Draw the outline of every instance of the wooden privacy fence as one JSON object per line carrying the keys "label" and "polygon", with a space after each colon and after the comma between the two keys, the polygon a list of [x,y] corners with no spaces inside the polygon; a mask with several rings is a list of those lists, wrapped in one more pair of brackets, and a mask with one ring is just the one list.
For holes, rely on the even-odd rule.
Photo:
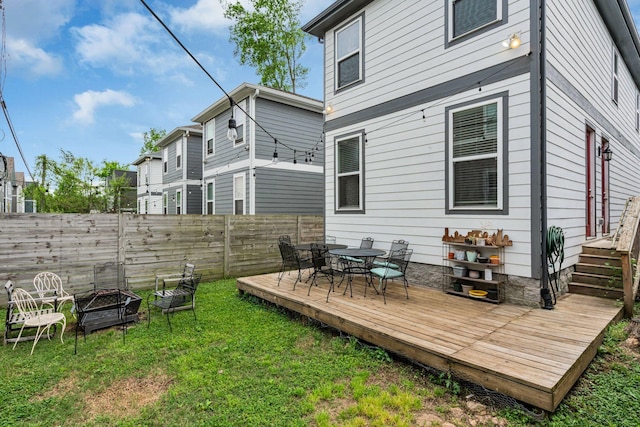
{"label": "wooden privacy fence", "polygon": [[0,284],[12,280],[17,287],[33,288],[32,280],[39,271],[51,271],[61,276],[65,287],[70,293],[90,289],[92,285],[94,265],[107,262],[124,262],[130,288],[143,289],[153,286],[155,275],[180,272],[185,262],[194,263],[205,280],[252,275],[276,271],[280,265],[280,255],[277,240],[279,235],[288,234],[295,243],[323,240],[323,216],[267,215],[244,216],[234,215],[146,215],[124,214],[1,214],[0,219]]}

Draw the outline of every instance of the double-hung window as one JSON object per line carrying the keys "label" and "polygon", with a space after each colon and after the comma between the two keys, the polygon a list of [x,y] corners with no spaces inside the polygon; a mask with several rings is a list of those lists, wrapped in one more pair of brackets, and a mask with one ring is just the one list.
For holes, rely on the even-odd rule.
{"label": "double-hung window", "polygon": [[215,193],[214,190],[214,182],[207,182],[206,187],[206,214],[209,215],[213,215],[215,211],[214,210],[215,207],[214,202]]}
{"label": "double-hung window", "polygon": [[473,34],[479,33],[483,30],[487,30],[495,26],[500,25],[506,22],[507,10],[507,0],[447,0],[447,41],[448,43]]}
{"label": "double-hung window", "polygon": [[246,113],[245,115],[246,107],[246,103],[243,101],[233,107],[234,109],[234,117],[236,122],[237,138],[234,142],[234,146],[242,145],[245,141],[245,133]]}
{"label": "double-hung window", "polygon": [[166,173],[168,172],[168,147],[165,147],[163,150],[163,172]]}
{"label": "double-hung window", "polygon": [[457,212],[466,210],[493,211],[506,211],[505,203],[504,182],[506,174],[505,145],[504,124],[506,120],[504,114],[507,95],[459,107],[446,108],[448,188],[448,212]]}
{"label": "double-hung window", "polygon": [[335,191],[336,195],[336,212],[364,213],[364,167],[363,134],[361,133],[336,139],[336,187]]}
{"label": "double-hung window", "polygon": [[178,191],[177,189],[175,197],[176,207],[176,214],[178,214],[178,215],[182,213],[182,193],[179,189]]}
{"label": "double-hung window", "polygon": [[361,16],[335,32],[335,60],[336,90],[338,90],[363,80],[363,57],[362,34],[363,16]]}
{"label": "double-hung window", "polygon": [[182,154],[183,140],[182,138],[176,142],[176,170],[178,170],[182,168]]}
{"label": "double-hung window", "polygon": [[205,134],[204,136],[206,149],[205,156],[210,156],[215,154],[215,119],[206,122],[204,129],[205,129]]}
{"label": "double-hung window", "polygon": [[234,205],[234,215],[243,215],[245,212],[245,173],[233,175],[233,183]]}

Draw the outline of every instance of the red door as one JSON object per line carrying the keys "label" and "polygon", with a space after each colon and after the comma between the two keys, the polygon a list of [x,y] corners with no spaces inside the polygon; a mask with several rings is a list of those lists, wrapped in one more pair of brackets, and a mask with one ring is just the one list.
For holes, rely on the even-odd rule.
{"label": "red door", "polygon": [[610,215],[609,192],[609,162],[605,160],[605,155],[603,154],[609,147],[609,141],[605,139],[602,139],[601,148],[601,180],[602,178],[601,187],[601,199],[602,217],[603,221],[602,226],[602,234],[605,235],[610,233]]}
{"label": "red door", "polygon": [[586,179],[586,237],[595,237],[597,232],[596,229],[596,190],[595,186],[596,182],[594,169],[595,163],[595,131],[588,126],[586,129],[586,140],[585,149],[586,171],[585,175]]}

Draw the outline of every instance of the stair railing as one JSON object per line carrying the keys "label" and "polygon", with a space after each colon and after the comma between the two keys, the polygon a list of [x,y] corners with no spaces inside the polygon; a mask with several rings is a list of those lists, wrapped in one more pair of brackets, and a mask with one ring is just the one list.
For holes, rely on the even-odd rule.
{"label": "stair railing", "polygon": [[628,199],[623,212],[617,229],[614,235],[613,243],[616,251],[621,255],[622,277],[624,296],[624,313],[625,317],[629,318],[633,317],[633,311],[635,299],[640,282],[640,276],[636,267],[640,251],[640,238],[639,234],[640,228],[640,196],[635,196]]}

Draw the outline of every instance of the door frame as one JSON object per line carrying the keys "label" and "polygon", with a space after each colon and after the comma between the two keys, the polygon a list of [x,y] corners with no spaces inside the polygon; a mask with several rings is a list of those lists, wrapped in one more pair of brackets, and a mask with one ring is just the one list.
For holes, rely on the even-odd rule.
{"label": "door frame", "polygon": [[601,140],[600,154],[601,162],[601,182],[600,195],[601,203],[602,225],[602,235],[610,234],[610,202],[609,198],[610,190],[610,177],[609,162],[605,160],[604,152],[610,147],[610,141],[604,137]]}
{"label": "door frame", "polygon": [[596,185],[595,166],[596,162],[595,157],[595,138],[596,134],[594,129],[587,125],[585,133],[585,219],[585,230],[586,238],[597,237],[596,218]]}

